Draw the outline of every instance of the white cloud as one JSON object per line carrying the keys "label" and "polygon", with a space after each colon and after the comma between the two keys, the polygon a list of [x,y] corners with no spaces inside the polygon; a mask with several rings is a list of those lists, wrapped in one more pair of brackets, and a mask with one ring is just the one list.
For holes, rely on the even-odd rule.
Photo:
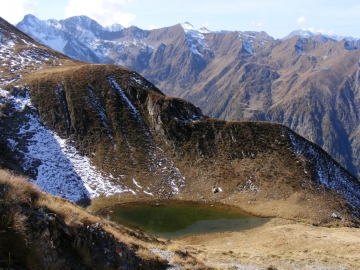
{"label": "white cloud", "polygon": [[126,4],[136,1],[134,0],[70,0],[68,5],[66,8],[66,17],[76,16],[81,15],[85,15],[95,20],[103,26],[107,26],[116,23],[118,23],[126,27],[130,26],[132,21],[134,21],[137,15],[125,12],[125,8]]}
{"label": "white cloud", "polygon": [[32,14],[36,16],[37,14],[37,8],[38,2],[33,0],[12,0],[10,1],[3,1],[1,4],[0,12],[0,16],[9,22],[13,24],[15,24],[22,20],[25,15],[28,14]]}
{"label": "white cloud", "polygon": [[302,17],[297,18],[296,23],[299,25],[305,22],[306,22],[306,18],[304,16],[300,16]]}
{"label": "white cloud", "polygon": [[264,24],[265,20],[263,19],[260,21],[252,21],[251,25],[257,27],[262,27]]}

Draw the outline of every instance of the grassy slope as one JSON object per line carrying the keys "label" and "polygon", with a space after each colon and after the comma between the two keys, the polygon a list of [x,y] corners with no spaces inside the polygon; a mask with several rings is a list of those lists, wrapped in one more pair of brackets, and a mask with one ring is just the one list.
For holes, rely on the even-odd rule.
{"label": "grassy slope", "polygon": [[[151,192],[156,192],[156,197],[152,198],[146,195],[137,195],[137,199],[164,199],[169,198],[171,191],[163,185],[167,177],[160,170],[150,171],[148,166],[152,161],[151,151],[156,147],[161,147],[180,170],[185,179],[179,194],[172,198],[178,199],[220,201],[239,206],[252,213],[267,216],[275,216],[307,221],[317,224],[331,223],[330,214],[339,210],[340,205],[345,224],[351,220],[346,204],[330,190],[320,188],[314,180],[314,165],[304,157],[295,156],[286,129],[283,125],[260,122],[230,122],[212,119],[205,117],[201,120],[183,122],[194,115],[201,115],[199,109],[184,100],[166,97],[149,83],[147,88],[134,82],[132,78],[136,74],[129,70],[114,66],[98,65],[82,65],[77,67],[47,68],[25,79],[30,87],[32,100],[46,124],[63,137],[67,136],[67,129],[59,100],[55,90],[60,86],[64,90],[71,122],[70,137],[80,152],[92,157],[92,162],[103,171],[110,172],[115,176],[124,175],[123,183],[131,188],[133,177],[143,186],[149,186]],[[109,75],[114,78],[140,113],[144,122],[140,122],[129,111],[124,100],[111,87],[108,81]],[[102,124],[93,107],[86,102],[88,84],[107,114],[107,127]],[[223,192],[215,194],[211,191],[213,186],[220,186]],[[146,134],[151,130],[151,138]],[[254,185],[257,190],[251,189]]]}

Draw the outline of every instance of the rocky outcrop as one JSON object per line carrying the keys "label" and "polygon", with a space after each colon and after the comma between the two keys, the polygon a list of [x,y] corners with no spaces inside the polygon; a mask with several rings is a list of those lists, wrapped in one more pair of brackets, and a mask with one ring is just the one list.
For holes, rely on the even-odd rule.
{"label": "rocky outcrop", "polygon": [[4,268],[19,269],[97,269],[105,268],[110,269],[151,269],[151,267],[126,244],[115,239],[114,236],[104,231],[99,223],[92,224],[89,222],[77,223],[76,227],[71,227],[66,224],[61,216],[51,211],[45,206],[39,208],[35,206],[37,197],[30,198],[28,204],[14,202],[11,198],[14,190],[6,184],[0,184],[0,226],[1,232],[0,237],[1,241],[0,250],[0,267]]}

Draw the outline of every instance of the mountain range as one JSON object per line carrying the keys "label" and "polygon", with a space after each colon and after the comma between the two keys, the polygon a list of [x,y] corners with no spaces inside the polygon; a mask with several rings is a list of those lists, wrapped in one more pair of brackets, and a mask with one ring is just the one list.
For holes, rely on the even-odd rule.
{"label": "mountain range", "polygon": [[31,15],[26,15],[17,27],[38,41],[73,58],[94,63],[108,63],[124,66],[139,72],[167,95],[184,98],[198,106],[209,116],[227,120],[245,120],[268,121],[282,123],[319,145],[354,175],[360,176],[359,93],[359,70],[360,60],[359,39],[347,37],[327,36],[302,30],[295,31],[281,40],[276,40],[264,32],[236,31],[213,32],[205,28],[196,31],[189,22],[149,31],[132,26],[128,28],[117,26],[106,28],[85,16],[74,17],[58,21],[54,20],[42,21]]}
{"label": "mountain range", "polygon": [[[360,226],[360,182],[321,148],[281,123],[271,123],[263,121],[232,121],[212,118],[204,114],[200,108],[184,99],[168,97],[149,80],[133,70],[119,65],[95,64],[73,59],[38,42],[0,18],[0,216],[0,242],[7,245],[0,245],[0,266],[5,268],[28,269],[66,268],[81,269],[119,269],[166,269],[176,254],[180,257],[173,261],[181,269],[209,269],[195,259],[204,255],[215,265],[226,256],[237,265],[237,261],[259,263],[260,256],[267,265],[284,265],[286,269],[308,267],[314,257],[321,265],[358,267],[356,246],[350,236],[356,234],[356,228],[325,228],[321,226]],[[196,251],[194,244],[168,251],[172,242],[159,240],[143,232],[123,227],[91,214],[73,203],[98,209],[118,202],[135,202],[154,203],[191,201],[212,205],[219,203],[237,207],[255,215],[273,218],[265,226],[242,233],[233,232],[230,239],[224,233],[216,234],[222,239],[207,251],[202,244]],[[282,74],[275,70],[276,65],[256,63],[257,48],[285,45],[282,41],[275,41],[264,33],[210,33],[205,29],[195,32],[189,24],[175,26],[162,33],[169,40],[159,61],[171,61],[163,55],[172,53],[184,61],[184,72],[199,68],[197,59],[212,59],[197,78],[217,61],[219,51],[214,50],[205,35],[213,34],[213,43],[220,42],[222,38],[242,41],[238,45],[226,42],[239,56],[238,80],[249,94],[254,93],[263,78],[271,84]],[[295,50],[290,45],[282,50],[298,58],[299,51],[306,52],[315,41],[304,41],[300,47],[293,42],[302,39],[297,36],[290,39]],[[229,255],[217,246],[222,243],[226,249],[238,239],[240,233],[249,244],[239,242],[241,254],[233,245]],[[309,110],[312,100],[298,93],[303,102],[297,109]],[[137,35],[137,28],[128,29],[116,26],[109,28],[118,34],[125,30]],[[170,40],[181,42],[182,33],[186,33],[182,49],[170,44]],[[346,51],[343,41],[336,43],[343,55],[357,50]],[[151,45],[146,45],[152,55],[162,50]],[[213,94],[216,85],[221,85],[221,81],[215,81],[207,90]],[[326,257],[335,248],[347,252]],[[332,247],[315,247],[313,242],[326,243]],[[294,69],[302,62],[306,68],[306,58],[294,62]],[[351,84],[344,94],[351,101]],[[321,104],[316,103],[314,110],[321,112]],[[250,94],[249,105],[257,104]],[[13,174],[24,175],[28,180],[21,179]],[[230,60],[229,73],[235,68]],[[257,250],[260,246],[266,247],[265,252]],[[291,252],[280,251],[291,246]],[[248,116],[257,114],[247,109]],[[185,78],[193,73],[181,73]],[[249,258],[247,252],[256,250]],[[28,183],[34,183],[42,192]],[[278,63],[287,66],[290,62]],[[300,257],[293,253],[305,254]]]}
{"label": "mountain range", "polygon": [[46,192],[86,205],[98,198],[117,196],[139,200],[160,200],[173,199],[211,201],[217,200],[241,207],[250,212],[256,212],[262,215],[304,220],[319,224],[332,222],[331,214],[340,215],[344,224],[358,222],[360,204],[359,181],[348,172],[320,148],[281,124],[261,122],[234,122],[210,118],[202,113],[200,108],[182,99],[167,97],[150,82],[134,71],[114,65],[94,65],[74,60],[36,42],[6,22],[0,20],[1,44],[0,57],[3,63],[1,70],[3,78],[0,95],[0,166],[24,175]]}

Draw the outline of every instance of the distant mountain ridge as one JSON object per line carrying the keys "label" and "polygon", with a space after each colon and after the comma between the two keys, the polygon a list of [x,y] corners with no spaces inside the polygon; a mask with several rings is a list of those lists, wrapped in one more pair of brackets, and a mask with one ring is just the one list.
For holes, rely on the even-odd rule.
{"label": "distant mountain ridge", "polygon": [[354,50],[360,47],[360,39],[348,36],[327,35],[319,32],[315,33],[309,30],[303,30],[299,29],[292,32],[287,36],[281,39],[284,40],[290,39],[295,36],[299,36],[305,38],[311,39],[324,43],[331,40],[332,41],[346,41],[345,46],[346,46],[348,50]]}
{"label": "distant mountain ridge", "polygon": [[[135,46],[138,54],[142,54],[143,65],[146,65],[146,60],[152,52],[153,49],[152,44],[145,52],[144,50],[148,45],[146,41],[150,33],[159,29],[151,30],[143,30],[134,26],[125,28],[119,24],[115,24],[111,26],[104,27],[95,21],[85,16],[76,16],[63,20],[57,20],[53,19],[45,20],[40,20],[30,14],[25,16],[23,20],[17,24],[18,28],[44,44],[69,56],[75,59],[96,63],[108,63],[121,64],[127,66],[131,65],[137,70],[132,63],[126,63],[128,52],[126,58],[123,54],[132,42]],[[308,30],[295,30],[281,40],[290,39],[295,36],[311,39],[324,43],[328,41],[346,41],[344,47],[349,50],[354,50],[358,48],[360,44],[360,39],[350,37],[334,36],[325,35],[320,33],[314,33]],[[189,49],[196,54],[197,45],[203,46],[207,46],[204,40],[203,34],[209,34],[213,33],[224,34],[229,34],[231,31],[211,31],[204,27],[196,30],[190,23],[186,22],[181,24],[189,42]],[[244,31],[232,31],[239,33],[239,37],[244,40],[244,47],[247,52],[252,53],[251,37],[263,39],[261,42],[268,41],[276,41],[264,32]],[[191,39],[195,39],[195,43],[191,43]]]}
{"label": "distant mountain ridge", "polygon": [[309,30],[305,30],[299,29],[298,30],[292,31],[290,34],[283,38],[281,39],[284,40],[289,39],[297,35],[306,38],[318,36],[322,36],[327,38],[330,39],[338,41],[346,40],[347,41],[356,41],[360,39],[348,36],[329,35],[324,34],[320,32],[316,32],[316,33]]}
{"label": "distant mountain ridge", "polygon": [[[55,40],[60,36],[70,38],[62,40],[70,52],[63,52],[73,58],[95,63],[110,63],[128,67],[140,73],[168,95],[184,98],[202,108],[204,113],[214,117],[231,120],[250,120],[273,121],[285,124],[325,149],[339,162],[355,175],[360,176],[360,120],[359,63],[360,51],[356,40],[340,40],[307,32],[308,38],[299,35],[283,40],[275,40],[264,32],[238,31],[226,32],[215,32],[204,30],[196,30],[188,23],[152,30],[142,30],[134,26],[110,33],[102,28],[96,23],[83,18],[87,23],[77,29],[74,23],[81,19],[70,18],[61,22],[61,27],[50,27],[48,39]],[[46,44],[47,40],[35,26],[27,26],[26,19],[36,20],[30,15],[17,25],[31,36]],[[59,28],[64,30],[61,35],[55,32]]]}

